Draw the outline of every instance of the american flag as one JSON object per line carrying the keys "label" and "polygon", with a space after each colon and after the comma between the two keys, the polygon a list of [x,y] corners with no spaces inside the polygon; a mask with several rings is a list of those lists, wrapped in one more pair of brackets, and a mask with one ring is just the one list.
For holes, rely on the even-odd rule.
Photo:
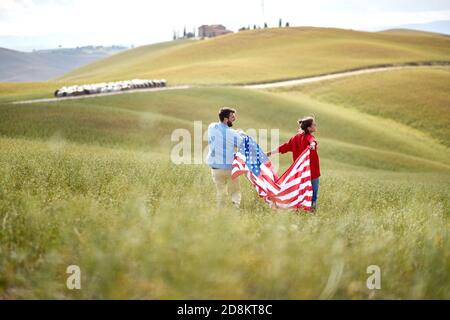
{"label": "american flag", "polygon": [[281,177],[277,177],[275,172],[269,159],[260,148],[256,142],[249,136],[244,136],[243,142],[234,157],[232,165],[232,177],[233,179],[245,173],[247,178],[255,188],[259,195],[269,204],[276,207],[297,209],[302,208],[310,212],[312,204],[312,190],[310,170],[310,152],[308,148],[303,152]]}

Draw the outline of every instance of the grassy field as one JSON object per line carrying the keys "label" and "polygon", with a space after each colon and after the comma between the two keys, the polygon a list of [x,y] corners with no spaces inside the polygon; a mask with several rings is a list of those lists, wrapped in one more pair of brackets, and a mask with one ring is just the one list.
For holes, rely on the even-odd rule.
{"label": "grassy field", "polygon": [[[319,100],[324,101],[347,108],[353,108],[383,118],[391,119],[420,130],[435,138],[447,146],[450,146],[450,92],[448,88],[450,81],[450,68],[446,67],[430,68],[404,70],[400,70],[363,75],[323,82],[294,87],[278,89],[275,91],[292,92],[300,92]],[[384,126],[384,122],[380,122],[379,126]]]}
{"label": "grassy field", "polygon": [[398,34],[394,33],[376,33],[337,29],[303,27],[301,28],[252,30],[201,41],[170,42],[162,45],[152,45],[131,50],[75,70],[60,78],[64,81],[90,82],[128,78],[166,78],[170,84],[184,83],[211,84],[250,83],[289,79],[382,64],[396,64],[415,61],[450,61],[450,38],[436,34],[416,32]]}
{"label": "grassy field", "polygon": [[[228,88],[209,88],[116,96],[29,105],[0,104],[0,222],[0,297],[5,298],[276,298],[301,299],[332,298],[435,298],[448,299],[450,257],[448,233],[450,205],[450,159],[448,149],[421,132],[391,120],[386,124],[391,130],[378,126],[376,116],[314,100],[302,94],[261,92]],[[192,129],[193,120],[203,120],[204,127],[216,118],[217,106],[226,103],[238,107],[238,125],[242,128],[279,128],[282,142],[294,133],[298,116],[314,112],[318,117],[322,171],[319,215],[270,211],[256,195],[245,179],[241,179],[243,202],[240,214],[228,208],[217,210],[214,206],[214,188],[205,165],[175,166],[170,161],[170,133],[176,128]],[[370,291],[365,286],[367,265],[380,265],[383,274],[382,290]],[[82,272],[82,290],[67,291],[65,268],[71,264],[80,265]],[[280,170],[284,170],[291,161],[288,155],[282,157]]]}
{"label": "grassy field", "polygon": [[[193,131],[193,120],[202,120],[205,131],[207,125],[217,118],[218,105],[232,105],[239,109],[239,127],[246,128],[280,129],[280,143],[286,140],[297,131],[296,120],[302,115],[314,113],[319,121],[321,145],[321,156],[326,159],[373,168],[403,170],[414,169],[447,170],[450,165],[447,148],[434,141],[421,132],[394,122],[387,122],[382,128],[378,124],[381,119],[353,110],[344,109],[327,103],[318,102],[304,95],[296,96],[231,88],[206,88],[165,92],[143,93],[87,99],[25,105],[3,105],[0,121],[0,134],[10,137],[50,140],[55,134],[67,140],[75,142],[141,150],[155,150],[162,153],[169,153],[171,145],[170,136],[173,130],[182,127]],[[338,118],[340,126],[335,126]]]}
{"label": "grassy field", "polygon": [[[364,173],[324,169],[319,215],[270,212],[243,180],[243,211],[238,213],[229,209],[217,210],[210,204],[214,201],[213,186],[207,169],[203,166],[175,166],[166,161],[158,160],[152,154],[70,144],[58,145],[19,139],[2,138],[0,152],[1,169],[0,206],[2,229],[0,236],[0,297],[5,298],[56,298],[60,299],[99,298],[243,298],[285,298],[289,299],[312,298],[394,298],[433,298],[448,299],[449,267],[448,215],[449,175],[416,173],[403,174],[368,169]],[[67,291],[65,268],[71,264],[80,265],[82,272],[82,290]],[[382,271],[382,290],[370,291],[365,286],[367,265],[378,264]]]}
{"label": "grassy field", "polygon": [[[147,92],[36,104],[11,104],[13,100],[48,96],[55,84],[134,77],[167,78],[170,82],[225,83],[279,79],[383,63],[448,59],[449,39],[440,36],[405,32],[369,33],[331,29],[295,28],[251,31],[204,41],[171,42],[132,50],[75,72],[60,82],[25,84],[0,84],[0,299],[46,298],[57,299],[215,299],[450,299],[450,176],[448,68],[431,68],[380,73],[318,83],[300,87],[261,91],[223,86],[156,92]],[[193,133],[193,121],[202,121],[204,131],[210,122],[216,121],[218,108],[224,104],[238,109],[236,127],[244,129],[279,129],[279,143],[284,142],[296,132],[298,118],[312,113],[317,117],[321,176],[318,214],[269,210],[244,178],[240,177],[243,195],[242,209],[216,208],[214,188],[207,165],[175,165],[170,161],[172,131],[181,127]],[[74,264],[80,266],[82,290],[66,289],[66,267]],[[382,290],[369,290],[366,286],[368,265],[379,265],[382,275]],[[290,165],[290,154],[280,156],[280,173]],[[277,141],[270,141],[267,148],[276,147]],[[432,122],[431,130],[424,118]]]}
{"label": "grassy field", "polygon": [[372,33],[338,29],[314,28],[294,28],[252,30],[206,40],[178,40],[140,47],[126,51],[77,69],[54,81],[30,83],[0,83],[0,102],[51,97],[56,89],[65,85],[71,85],[131,79],[135,78],[166,79],[170,85],[187,83],[205,86],[227,84],[237,84],[275,81],[382,65],[398,65],[416,62],[450,61],[450,38],[435,34],[410,31]]}
{"label": "grassy field", "polygon": [[48,98],[53,97],[54,91],[63,86],[67,84],[63,82],[56,82],[50,81],[48,82],[43,82],[21,83],[6,82],[0,83],[0,103],[4,103],[16,101],[20,100],[24,100],[44,98]]}

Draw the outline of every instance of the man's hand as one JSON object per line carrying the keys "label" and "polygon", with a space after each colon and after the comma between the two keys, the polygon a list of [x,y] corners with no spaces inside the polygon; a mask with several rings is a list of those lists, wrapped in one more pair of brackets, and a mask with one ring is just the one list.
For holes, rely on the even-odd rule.
{"label": "man's hand", "polygon": [[270,152],[272,151],[270,151],[265,154],[269,157],[270,157],[272,153]]}

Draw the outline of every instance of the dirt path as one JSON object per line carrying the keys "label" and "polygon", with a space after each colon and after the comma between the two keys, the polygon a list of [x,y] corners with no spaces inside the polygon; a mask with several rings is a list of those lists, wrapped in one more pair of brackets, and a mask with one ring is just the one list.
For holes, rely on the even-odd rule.
{"label": "dirt path", "polygon": [[[235,87],[254,89],[262,89],[301,85],[316,82],[341,78],[364,74],[388,71],[392,71],[402,69],[431,68],[446,66],[450,65],[448,62],[438,63],[431,65],[416,65],[390,66],[370,68],[351,71],[344,71],[331,74],[307,77],[299,79],[297,79],[259,84],[243,85],[235,85]],[[17,101],[13,102],[13,104],[26,104],[44,102],[54,102],[67,100],[84,99],[95,97],[134,93],[139,92],[147,92],[188,89],[204,86],[186,85],[180,85],[180,86],[140,89],[124,91],[96,94],[59,98],[50,98],[29,100]]]}
{"label": "dirt path", "polygon": [[387,71],[392,71],[402,69],[411,69],[424,68],[441,67],[445,65],[436,65],[434,66],[422,65],[420,66],[391,66],[374,68],[370,68],[352,71],[341,72],[332,74],[317,76],[307,77],[299,79],[290,80],[273,82],[261,84],[244,85],[243,88],[260,89],[273,88],[300,85],[322,81],[335,79],[347,77],[364,74],[380,72]]}

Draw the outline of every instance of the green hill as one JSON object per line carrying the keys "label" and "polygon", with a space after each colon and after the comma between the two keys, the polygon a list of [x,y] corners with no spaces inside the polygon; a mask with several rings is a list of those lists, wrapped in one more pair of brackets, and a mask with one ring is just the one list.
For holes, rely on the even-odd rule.
{"label": "green hill", "polygon": [[380,117],[379,127],[385,126],[382,118],[391,119],[422,131],[450,147],[450,92],[448,88],[450,81],[450,68],[445,67],[437,68],[407,69],[361,75],[289,88],[280,88],[275,91],[282,92],[301,92],[314,98],[347,108],[352,108]]}
{"label": "green hill", "polygon": [[85,47],[68,49],[41,50],[30,52],[23,52],[4,48],[0,48],[0,82],[21,82],[42,81],[49,80],[53,78],[61,76],[73,69],[101,59],[125,49],[124,47],[116,47]]}
{"label": "green hill", "polygon": [[[156,57],[161,54],[169,52],[171,48],[192,44],[193,40],[179,40],[169,42],[161,43],[145,47],[141,47],[134,49],[125,51],[119,54],[114,55],[105,60],[98,61],[96,73],[107,73],[111,66],[127,69],[130,62],[141,65],[145,65],[145,60]],[[0,82],[0,101],[8,102],[9,101],[22,100],[52,97],[55,90],[63,86],[81,84],[87,82],[61,80],[59,81],[31,82],[24,83]],[[125,80],[133,78],[130,74],[125,73],[115,80]],[[92,82],[102,82],[103,80],[97,80]]]}
{"label": "green hill", "polygon": [[[321,155],[325,159],[380,169],[441,170],[449,169],[450,162],[444,148],[430,139],[425,134],[394,122],[386,121],[383,126],[378,125],[383,119],[359,112],[312,100],[305,96],[287,97],[279,94],[259,92],[247,89],[198,89],[163,92],[145,93],[50,103],[3,106],[0,124],[0,134],[12,137],[25,137],[33,139],[49,139],[56,132],[70,141],[91,144],[158,151],[169,155],[170,133],[178,127],[191,127],[194,120],[202,120],[204,126],[216,118],[218,105],[233,105],[239,109],[240,126],[244,128],[281,128],[281,143],[297,131],[296,119],[306,114],[315,113],[319,121],[320,129],[319,135],[322,142]],[[339,131],[335,123],[339,118]]]}
{"label": "green hill", "polygon": [[[172,42],[129,51],[93,65],[74,79],[22,85],[1,84],[0,92],[0,299],[353,299],[449,299],[450,242],[448,237],[450,204],[450,148],[445,144],[445,127],[448,116],[448,68],[392,71],[324,82],[300,87],[261,91],[227,86],[203,87],[180,90],[149,92],[31,104],[11,104],[11,100],[47,95],[52,86],[72,81],[135,77],[164,77],[173,82],[242,82],[296,76],[389,61],[406,62],[409,58],[444,59],[448,53],[446,39],[436,36],[419,37],[395,36],[330,29],[298,28],[254,31],[197,42]],[[318,214],[272,210],[264,204],[244,177],[240,177],[243,196],[241,211],[215,206],[215,194],[210,169],[205,165],[175,165],[169,158],[175,144],[170,135],[177,129],[185,129],[193,134],[193,121],[202,121],[204,132],[210,122],[217,121],[218,108],[225,105],[238,108],[236,127],[250,132],[254,129],[279,129],[279,141],[269,141],[267,149],[285,141],[297,131],[297,119],[308,114],[316,114],[321,168]],[[75,263],[82,270],[82,290],[67,290],[65,269]],[[367,267],[376,264],[382,269],[382,290],[370,290],[366,287]],[[425,106],[427,116],[444,134],[440,136],[421,121]],[[280,155],[280,174],[292,163],[291,155]],[[297,61],[296,54],[309,61],[308,67]],[[173,63],[173,71],[163,63]],[[326,61],[333,54],[335,63]],[[150,73],[137,75],[140,70]]]}
{"label": "green hill", "polygon": [[399,35],[412,36],[429,36],[433,37],[440,36],[449,37],[449,35],[442,33],[428,31],[422,30],[417,30],[405,28],[392,28],[394,29],[389,29],[381,31],[378,32],[382,33],[386,33]]}
{"label": "green hill", "polygon": [[349,30],[304,27],[300,28],[267,29],[246,31],[201,41],[187,42],[172,42],[138,48],[78,69],[63,76],[59,80],[70,81],[89,82],[130,78],[166,78],[170,84],[182,83],[219,84],[263,82],[296,78],[382,64],[398,64],[410,62],[450,60],[450,38],[445,36],[415,33],[408,35],[400,34],[360,32]]}
{"label": "green hill", "polygon": [[[298,93],[273,93],[231,88],[208,88],[165,92],[147,93],[25,105],[0,104],[0,219],[2,226],[0,237],[0,297],[5,298],[235,298],[360,298],[447,298],[449,243],[445,235],[448,229],[450,171],[449,150],[422,133],[391,120],[379,125],[381,118],[328,103],[320,102]],[[174,142],[170,141],[171,132],[179,127],[192,131],[193,120],[202,120],[204,126],[216,120],[218,105],[234,105],[238,110],[238,126],[246,130],[250,128],[280,128],[280,143],[295,133],[297,117],[316,112],[319,128],[317,135],[322,167],[319,215],[273,212],[258,197],[245,179],[241,179],[243,194],[242,210],[239,214],[228,208],[216,209],[214,189],[208,168],[203,165],[173,165],[169,157]],[[389,276],[389,284],[374,294],[365,287],[367,265],[380,264]],[[85,279],[79,292],[68,291],[60,274],[69,265],[75,263],[82,268]],[[333,290],[323,288],[336,261],[346,266]],[[280,172],[291,163],[290,155],[282,156]]]}

